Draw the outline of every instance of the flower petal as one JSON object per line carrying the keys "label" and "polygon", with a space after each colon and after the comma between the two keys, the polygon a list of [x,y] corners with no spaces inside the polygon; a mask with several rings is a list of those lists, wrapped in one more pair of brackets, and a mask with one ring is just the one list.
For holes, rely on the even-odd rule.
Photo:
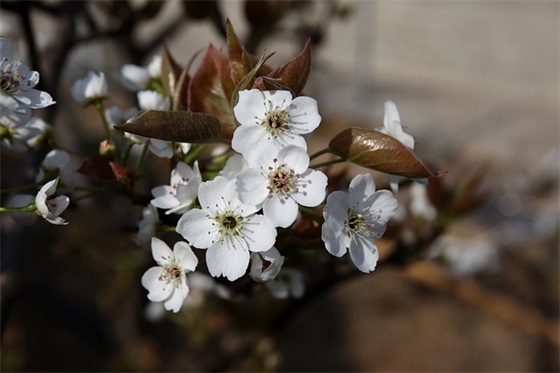
{"label": "flower petal", "polygon": [[268,218],[274,226],[285,228],[291,225],[296,220],[298,212],[298,207],[296,202],[291,198],[285,199],[276,195],[271,198],[266,198],[263,205],[263,215]]}
{"label": "flower petal", "polygon": [[257,89],[245,90],[239,92],[239,99],[237,105],[233,108],[235,117],[242,126],[245,125],[258,124],[265,116],[266,111],[265,102],[265,94]]}
{"label": "flower petal", "polygon": [[352,242],[349,250],[351,259],[355,266],[361,271],[365,273],[371,272],[375,269],[379,256],[377,249],[375,245],[371,240],[365,239],[361,237],[357,237]]}
{"label": "flower petal", "polygon": [[153,258],[159,265],[163,265],[167,264],[174,258],[174,254],[166,243],[160,239],[156,237],[152,237],[151,242],[152,254]]}
{"label": "flower petal", "polygon": [[186,212],[179,220],[177,224],[176,231],[180,234],[193,246],[197,248],[204,249],[209,247],[213,244],[217,237],[217,228],[214,226],[213,221],[207,214],[207,213],[199,209],[193,209]]}
{"label": "flower petal", "polygon": [[233,281],[244,275],[248,267],[250,255],[247,250],[231,248],[225,244],[221,244],[218,242],[206,251],[206,259],[209,272],[213,277],[225,276],[228,280]]}
{"label": "flower petal", "polygon": [[298,183],[298,188],[297,192],[293,193],[292,196],[298,204],[308,207],[314,207],[320,204],[325,198],[328,179],[326,175],[320,171],[317,171],[309,169],[300,176],[300,180]]}
{"label": "flower petal", "polygon": [[168,298],[173,290],[173,284],[164,282],[160,280],[163,269],[162,267],[152,267],[146,271],[142,277],[141,282],[144,287],[149,291],[148,295],[148,299],[153,302],[159,302],[163,301]]}
{"label": "flower petal", "polygon": [[266,198],[268,194],[267,184],[268,186],[268,180],[262,175],[260,170],[255,168],[250,168],[240,173],[236,179],[236,186],[240,201],[246,204],[255,205],[261,204]]}
{"label": "flower petal", "polygon": [[189,245],[186,242],[180,241],[175,244],[173,249],[174,257],[178,262],[181,268],[190,272],[194,271],[198,263],[198,259],[194,253]]}
{"label": "flower petal", "polygon": [[343,234],[339,231],[335,231],[329,227],[325,222],[322,226],[322,232],[321,239],[324,241],[326,250],[333,256],[340,257],[344,255],[347,251],[349,240],[347,236]]}
{"label": "flower petal", "polygon": [[249,250],[253,252],[260,252],[269,250],[275,243],[277,232],[274,226],[267,218],[262,215],[253,215],[244,222],[241,234],[247,243]]}
{"label": "flower petal", "polygon": [[301,96],[294,99],[290,105],[289,114],[289,121],[293,132],[301,135],[309,133],[317,128],[321,121],[321,117],[318,112],[318,108],[317,101],[311,97]]}

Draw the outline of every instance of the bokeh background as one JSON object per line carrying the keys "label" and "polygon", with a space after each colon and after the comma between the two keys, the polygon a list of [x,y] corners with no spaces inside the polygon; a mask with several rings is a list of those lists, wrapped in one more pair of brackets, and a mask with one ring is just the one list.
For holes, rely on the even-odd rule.
{"label": "bokeh background", "polygon": [[[276,1],[248,2],[235,0],[193,3],[187,15],[180,1],[163,2],[155,16],[141,21],[125,35],[108,33],[104,37],[87,39],[71,47],[64,62],[58,61],[60,77],[53,82],[45,73],[40,79],[55,89],[56,110],[51,119],[58,141],[66,147],[94,151],[103,131],[94,112],[76,105],[68,91],[73,81],[91,70],[106,71],[113,100],[131,104],[135,98],[118,84],[119,67],[125,63],[145,64],[151,54],[161,51],[163,35],[173,56],[183,64],[210,42],[221,47],[225,42],[219,27],[229,17],[239,35],[257,54],[276,51],[269,64],[276,66],[299,52],[308,36],[314,39],[312,72],[304,93],[317,99],[323,122],[312,140],[311,150],[322,148],[335,133],[349,126],[378,127],[382,121],[384,100],[395,100],[405,129],[416,138],[416,153],[435,168],[448,171],[441,183],[451,189],[471,174],[482,175],[477,190],[485,201],[476,209],[457,217],[428,249],[423,260],[399,265],[380,265],[373,274],[355,276],[294,302],[272,301],[263,293],[243,308],[235,308],[223,300],[207,297],[205,306],[154,322],[145,318],[146,301],[139,279],[149,260],[149,249],[136,247],[132,241],[142,208],[120,198],[86,201],[65,214],[71,225],[58,228],[41,223],[27,230],[17,226],[8,216],[2,215],[2,371],[559,371],[558,177],[560,156],[559,115],[560,4],[555,1],[301,1],[270,30],[273,23],[267,10]],[[118,24],[99,9],[120,2],[75,2],[63,16],[48,11],[65,2],[47,1],[43,9],[32,5],[28,22],[16,15],[25,2],[2,1],[0,35],[12,38],[17,55],[33,60],[25,38],[26,23],[32,27],[40,55],[39,64],[44,69],[51,50],[55,53],[66,35],[85,36],[88,22],[83,6],[103,28]],[[2,188],[30,177],[37,158],[2,153]],[[270,319],[261,313],[288,309],[275,328],[265,328]],[[152,165],[153,176],[163,182],[168,174],[157,174],[157,164]],[[148,1],[130,2],[139,9]],[[365,172],[353,165],[350,172]],[[125,44],[132,37],[136,45]]]}

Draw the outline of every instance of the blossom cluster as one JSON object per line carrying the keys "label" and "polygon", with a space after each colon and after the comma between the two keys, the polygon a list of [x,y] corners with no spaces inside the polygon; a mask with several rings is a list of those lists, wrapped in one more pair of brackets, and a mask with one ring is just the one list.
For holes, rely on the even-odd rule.
{"label": "blossom cluster", "polygon": [[[141,284],[148,290],[148,299],[178,313],[189,293],[189,278],[200,272],[234,281],[246,275],[278,298],[300,297],[304,294],[303,272],[292,266],[277,238],[302,222],[306,213],[320,221],[319,234],[327,253],[340,258],[348,252],[351,263],[361,272],[368,273],[376,268],[379,256],[375,241],[383,235],[398,206],[397,201],[390,190],[377,190],[371,173],[359,174],[350,181],[347,190],[333,190],[323,164],[312,164],[316,155],[308,155],[308,141],[322,120],[316,99],[299,94],[303,84],[297,78],[291,83],[300,89],[266,85],[279,81],[272,71],[269,79],[253,79],[264,59],[245,75],[255,82],[231,92],[231,132],[211,148],[207,148],[211,135],[196,144],[165,135],[153,136],[146,132],[135,132],[134,127],[146,114],[179,113],[177,77],[169,73],[168,58],[157,54],[145,66],[125,65],[121,70],[121,85],[136,93],[136,107],[104,106],[110,98],[107,80],[104,73],[91,71],[72,85],[71,93],[77,103],[97,109],[107,136],[100,144],[99,155],[85,158],[78,170],[73,166],[68,152],[56,148],[49,152],[37,173],[36,182],[42,186],[36,196],[18,194],[11,199],[9,207],[14,219],[24,224],[31,224],[38,214],[52,224],[68,224],[60,215],[68,207],[70,198],[65,195],[56,196],[56,191],[69,194],[74,192],[79,173],[93,178],[117,180],[120,192],[133,196],[134,182],[141,174],[140,168],[149,153],[171,165],[168,184],[152,186],[149,205],[144,206],[136,240],[137,244],[151,243],[152,255],[157,265],[148,269],[141,278]],[[2,73],[0,96],[2,145],[17,151],[36,142],[37,122],[30,119],[30,110],[45,107],[54,103],[49,94],[34,89],[40,76],[13,58],[9,41],[0,38]],[[395,104],[389,101],[385,105],[384,126],[373,132],[403,158],[410,157],[415,141],[403,131]],[[423,182],[424,165],[418,162],[416,169],[389,176],[394,191],[403,175]],[[189,99],[193,100],[184,112],[207,111],[218,117],[217,110],[195,105],[196,77],[191,77]],[[170,228],[180,236],[171,249],[158,235]],[[331,153],[342,152],[349,161],[357,151],[353,148],[349,150],[334,144]],[[215,120],[221,125],[230,120],[226,114],[220,118],[205,116],[205,126]],[[215,50],[209,48],[208,55],[218,58]],[[206,270],[198,268],[199,262],[204,262]],[[206,150],[206,157],[197,157]],[[161,220],[173,221],[171,226]]]}

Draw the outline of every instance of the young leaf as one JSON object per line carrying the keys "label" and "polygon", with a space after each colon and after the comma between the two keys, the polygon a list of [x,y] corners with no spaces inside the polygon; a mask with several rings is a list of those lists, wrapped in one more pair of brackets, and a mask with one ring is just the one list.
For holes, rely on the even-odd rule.
{"label": "young leaf", "polygon": [[115,126],[114,128],[123,131],[146,137],[176,142],[197,143],[213,143],[221,141],[221,126],[219,121],[214,117],[203,113],[199,113],[184,111],[160,111],[148,110],[125,124]]}
{"label": "young leaf", "polygon": [[162,81],[163,89],[166,96],[173,97],[175,93],[177,82],[181,73],[181,68],[179,64],[175,61],[173,57],[168,50],[167,43],[165,43],[162,55],[161,67]]}
{"label": "young leaf", "polygon": [[189,72],[193,62],[198,55],[202,51],[197,51],[191,58],[180,74],[176,85],[175,92],[173,98],[172,108],[174,111],[179,110],[187,110],[189,106],[188,103],[188,89],[190,82],[191,78]]}
{"label": "young leaf", "polygon": [[249,54],[239,40],[238,36],[237,36],[229,19],[227,19],[226,24],[227,43],[229,59],[230,59],[231,77],[234,83],[237,84],[251,71],[253,66]]}
{"label": "young leaf", "polygon": [[189,84],[188,103],[189,101],[189,111],[209,114],[215,117],[227,128],[233,129],[235,124],[231,102],[231,97],[234,90],[234,86],[231,79],[229,61],[228,57],[212,45],[210,45],[199,68],[192,77]]}
{"label": "young leaf", "polygon": [[350,128],[343,131],[337,135],[330,141],[329,146],[330,151],[348,161],[367,168],[386,173],[411,178],[419,178],[436,177],[441,175],[441,173],[435,173],[430,170],[406,147],[401,142],[394,138],[378,131],[359,128]]}
{"label": "young leaf", "polygon": [[268,78],[278,79],[293,92],[296,96],[299,95],[305,86],[311,69],[311,40],[309,39],[306,43],[303,50],[296,56],[268,74]]}

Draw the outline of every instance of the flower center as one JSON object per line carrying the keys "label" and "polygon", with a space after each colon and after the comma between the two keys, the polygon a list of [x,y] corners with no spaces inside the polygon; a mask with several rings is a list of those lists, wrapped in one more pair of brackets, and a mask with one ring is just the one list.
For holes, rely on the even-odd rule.
{"label": "flower center", "polygon": [[271,110],[266,113],[265,118],[261,123],[273,137],[277,136],[281,132],[288,130],[289,126],[287,122],[288,115],[288,111],[284,110]]}
{"label": "flower center", "polygon": [[3,64],[7,61],[5,57],[0,61],[3,66],[1,73],[0,80],[0,89],[8,93],[15,93],[22,89],[31,88],[29,87],[22,87],[22,83],[27,83],[27,86],[31,86],[27,76],[19,71],[18,68],[20,64],[19,61],[13,61],[5,65]]}
{"label": "flower center", "polygon": [[371,233],[370,225],[367,220],[365,216],[360,212],[356,211],[350,208],[347,213],[348,217],[345,222],[345,231],[348,236],[360,235],[364,235],[368,236],[372,234]]}
{"label": "flower center", "polygon": [[184,273],[176,259],[172,259],[167,265],[163,266],[163,270],[158,278],[158,281],[164,282],[167,284],[173,283],[174,287],[179,287],[181,284],[182,277]]}
{"label": "flower center", "polygon": [[243,217],[234,213],[233,211],[226,211],[223,213],[215,216],[214,218],[218,224],[219,233],[222,238],[229,236],[240,236],[241,232]]}
{"label": "flower center", "polygon": [[[296,174],[294,170],[290,168],[288,168],[286,164],[282,164],[275,168],[271,166],[268,168],[269,172],[268,174],[269,184],[268,186],[269,192],[268,198],[272,198],[274,194],[280,194],[287,198],[293,193],[298,191],[297,182],[300,176],[299,174]],[[273,160],[276,165],[277,161],[276,158]]]}
{"label": "flower center", "polygon": [[170,191],[169,192],[170,195],[175,196],[177,195],[177,192],[179,185],[187,185],[190,180],[189,178],[183,177],[182,178],[172,185],[172,190]]}

